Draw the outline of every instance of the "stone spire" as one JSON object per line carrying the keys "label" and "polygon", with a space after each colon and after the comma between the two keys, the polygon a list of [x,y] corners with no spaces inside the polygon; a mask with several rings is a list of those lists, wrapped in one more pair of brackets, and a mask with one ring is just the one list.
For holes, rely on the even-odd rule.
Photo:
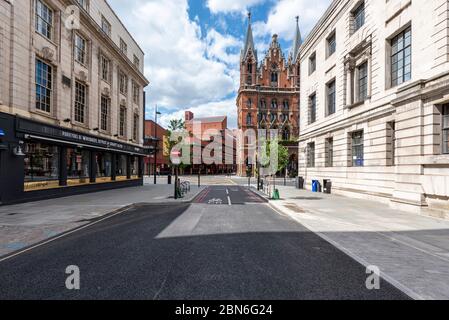
{"label": "stone spire", "polygon": [[302,39],[300,30],[299,25],[299,16],[297,16],[296,19],[296,32],[293,45],[292,51],[292,55],[293,63],[297,61],[300,47],[301,47],[302,43]]}
{"label": "stone spire", "polygon": [[241,60],[243,61],[248,58],[248,53],[252,52],[256,61],[257,61],[257,52],[255,49],[253,37],[251,22],[251,12],[249,12],[248,15],[248,27],[245,40],[244,48],[242,51],[241,56]]}

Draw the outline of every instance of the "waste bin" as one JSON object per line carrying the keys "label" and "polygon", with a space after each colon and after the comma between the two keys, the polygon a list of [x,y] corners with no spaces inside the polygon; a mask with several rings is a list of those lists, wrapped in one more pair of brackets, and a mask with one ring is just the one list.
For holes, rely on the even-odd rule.
{"label": "waste bin", "polygon": [[323,192],[327,194],[331,194],[332,184],[331,180],[327,179],[324,179],[323,182]]}
{"label": "waste bin", "polygon": [[169,186],[170,185],[172,184],[172,177],[170,173],[167,178],[167,182]]}
{"label": "waste bin", "polygon": [[300,176],[296,178],[296,188],[299,189],[304,189],[304,178]]}
{"label": "waste bin", "polygon": [[321,192],[321,186],[319,181],[317,180],[312,180],[312,192],[318,193],[316,192]]}

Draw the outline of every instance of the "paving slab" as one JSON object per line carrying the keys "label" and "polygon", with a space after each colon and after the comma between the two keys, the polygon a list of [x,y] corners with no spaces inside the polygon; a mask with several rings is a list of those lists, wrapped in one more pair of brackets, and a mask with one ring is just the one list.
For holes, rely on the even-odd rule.
{"label": "paving slab", "polygon": [[404,211],[395,210],[384,204],[377,202],[301,190],[290,187],[278,186],[282,199],[278,201],[270,201],[270,205],[282,214],[286,214],[327,240],[366,266],[373,265],[379,267],[383,276],[412,297],[418,299],[449,299],[449,221]]}

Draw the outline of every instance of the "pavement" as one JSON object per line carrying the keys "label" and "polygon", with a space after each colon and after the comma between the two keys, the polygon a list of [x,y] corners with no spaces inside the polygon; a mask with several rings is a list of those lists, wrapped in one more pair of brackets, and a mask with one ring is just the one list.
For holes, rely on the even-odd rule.
{"label": "pavement", "polygon": [[189,202],[203,189],[192,184],[190,193],[180,200],[172,199],[173,191],[173,185],[146,185],[138,187],[118,189],[54,199],[7,206],[0,206],[0,257],[7,255],[35,244],[52,238],[73,229],[87,224],[106,215],[125,210],[137,204]]}
{"label": "pavement", "polygon": [[348,198],[339,196],[300,190],[291,187],[277,186],[280,192],[281,200],[277,201],[270,201],[270,205],[278,211],[292,218],[361,263],[366,266],[371,265],[378,266],[383,277],[415,299],[449,299],[449,221],[404,211],[395,210],[384,204],[372,201]]}
{"label": "pavement", "polygon": [[[155,300],[180,299],[272,300],[277,299],[408,299],[409,297],[382,278],[379,290],[369,290],[366,286],[367,274],[364,266],[349,256],[289,217],[279,214],[267,204],[267,200],[245,187],[236,185],[222,186],[207,186],[191,203],[159,204],[136,206],[53,241],[0,262],[0,299],[151,299]],[[65,283],[69,276],[66,272],[67,266],[75,266],[79,269],[80,290],[68,290]]]}

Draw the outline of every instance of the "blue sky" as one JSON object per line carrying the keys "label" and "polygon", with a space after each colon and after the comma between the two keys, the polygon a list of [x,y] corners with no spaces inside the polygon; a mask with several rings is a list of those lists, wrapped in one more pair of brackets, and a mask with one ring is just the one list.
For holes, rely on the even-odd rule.
{"label": "blue sky", "polygon": [[107,0],[145,52],[145,74],[151,83],[147,89],[147,118],[152,118],[156,103],[162,113],[161,122],[164,126],[172,119],[183,118],[185,109],[194,112],[196,117],[219,115],[227,115],[229,128],[236,128],[236,93],[239,82],[239,58],[247,27],[247,12],[251,9],[255,44],[261,59],[269,44],[272,34],[277,33],[286,58],[291,47],[295,28],[295,16],[300,16],[300,27],[304,39],[332,1],[330,0],[148,0]]}

